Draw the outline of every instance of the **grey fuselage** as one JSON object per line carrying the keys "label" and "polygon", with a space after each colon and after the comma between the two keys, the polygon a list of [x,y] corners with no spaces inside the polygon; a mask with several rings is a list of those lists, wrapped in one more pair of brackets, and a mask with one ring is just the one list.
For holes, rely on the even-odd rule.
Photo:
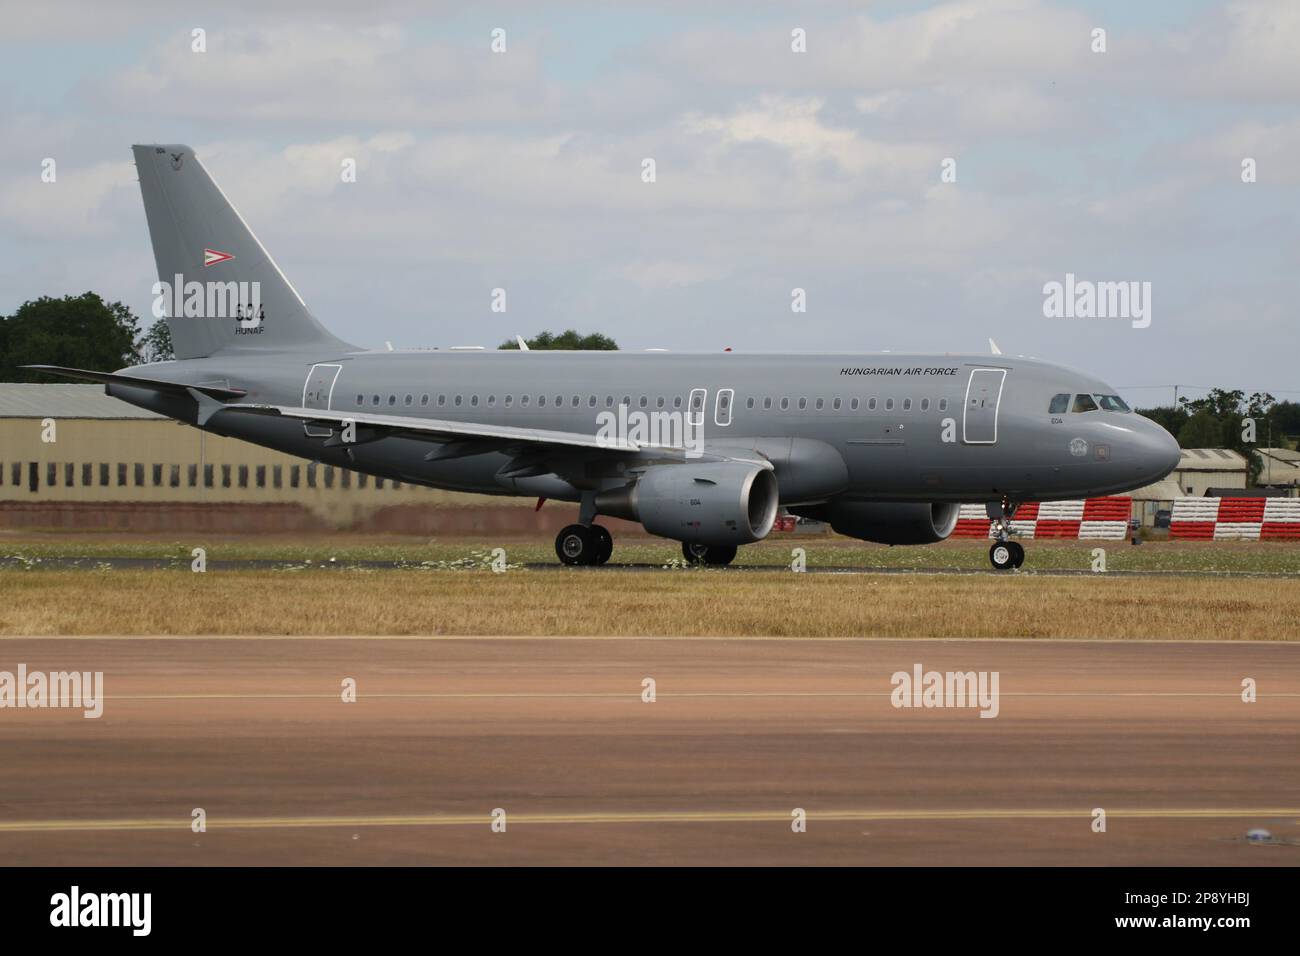
{"label": "grey fuselage", "polygon": [[[1096,378],[1042,361],[998,355],[838,354],[504,351],[350,351],[328,354],[232,348],[209,357],[122,369],[123,375],[243,389],[252,403],[596,434],[625,403],[629,413],[688,413],[694,392],[705,452],[760,456],[773,462],[782,505],[800,505],[842,498],[911,502],[1056,500],[1122,493],[1166,476],[1178,462],[1178,445],[1164,429],[1136,413],[1104,410],[1051,414],[1049,404],[1058,393],[1114,395],[1116,391]],[[507,448],[436,461],[425,460],[432,444],[417,437],[389,436],[351,446],[326,445],[330,431],[297,420],[216,413],[205,429],[313,460],[392,479],[452,490],[579,500],[582,492],[618,486],[652,455],[560,455],[553,472],[517,477],[502,476],[518,453]],[[184,397],[111,383],[107,390],[119,398],[190,423],[197,421],[195,403]]]}

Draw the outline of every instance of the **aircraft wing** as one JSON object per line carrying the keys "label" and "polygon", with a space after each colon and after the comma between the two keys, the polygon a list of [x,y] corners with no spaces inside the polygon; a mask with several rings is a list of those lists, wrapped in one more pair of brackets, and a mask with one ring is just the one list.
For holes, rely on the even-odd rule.
{"label": "aircraft wing", "polygon": [[[330,411],[310,408],[252,404],[223,405],[213,411],[299,419],[305,423],[338,429],[352,422],[357,432],[355,444],[361,444],[378,437],[401,436],[442,443],[443,447],[430,453],[428,460],[446,459],[517,445],[539,447],[554,446],[618,454],[653,453],[684,457],[685,448],[649,444],[576,432],[430,419],[408,416]],[[326,445],[344,445],[338,434],[327,440]]]}

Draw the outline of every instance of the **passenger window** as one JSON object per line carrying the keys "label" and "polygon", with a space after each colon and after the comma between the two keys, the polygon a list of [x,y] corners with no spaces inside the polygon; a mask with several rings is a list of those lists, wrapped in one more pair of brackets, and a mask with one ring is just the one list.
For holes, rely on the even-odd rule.
{"label": "passenger window", "polygon": [[1068,412],[1070,405],[1070,395],[1067,393],[1060,393],[1053,396],[1050,402],[1049,409],[1049,414],[1062,414]]}
{"label": "passenger window", "polygon": [[571,403],[572,407],[579,407],[580,403],[580,396],[574,395]]}
{"label": "passenger window", "polygon": [[824,407],[824,399],[818,398],[816,402],[815,406],[817,410],[822,410]]}
{"label": "passenger window", "polygon": [[362,406],[364,403],[364,397],[362,394],[358,394],[356,402],[357,406]]}
{"label": "passenger window", "polygon": [[378,394],[372,395],[372,406],[379,406],[381,402],[381,398]]}
{"label": "passenger window", "polygon": [[504,406],[508,408],[512,407],[513,403],[513,395],[507,395],[504,399]]}
{"label": "passenger window", "polygon": [[388,397],[388,405],[393,407],[396,403],[396,395],[390,394]]}
{"label": "passenger window", "polygon": [[489,395],[487,398],[487,407],[494,407],[496,399],[494,395]]}
{"label": "passenger window", "polygon": [[877,406],[877,401],[875,398],[871,398],[868,402],[868,410],[875,410]]}
{"label": "passenger window", "polygon": [[746,405],[747,409],[753,409],[755,406],[755,398],[751,397],[747,398]]}
{"label": "passenger window", "polygon": [[530,401],[530,397],[526,394],[521,396],[520,403],[522,407],[527,407]]}
{"label": "passenger window", "polygon": [[946,398],[939,399],[938,407],[941,412],[947,410],[948,402]]}
{"label": "passenger window", "polygon": [[850,404],[851,410],[857,410],[859,407],[859,399],[855,397],[852,399]]}
{"label": "passenger window", "polygon": [[833,402],[833,410],[841,410],[841,399],[837,397]]}
{"label": "passenger window", "polygon": [[404,399],[405,406],[409,406],[413,405],[414,400],[413,395],[407,394]]}
{"label": "passenger window", "polygon": [[772,409],[772,397],[765,397],[763,405],[764,409]]}
{"label": "passenger window", "polygon": [[1078,394],[1075,398],[1073,407],[1073,411],[1077,413],[1092,411],[1097,409],[1097,404],[1089,394]]}
{"label": "passenger window", "polygon": [[648,398],[644,395],[639,397],[639,407],[643,408],[647,407],[648,403]]}
{"label": "passenger window", "polygon": [[908,412],[911,408],[911,399],[906,397],[903,401],[903,410]]}
{"label": "passenger window", "polygon": [[891,397],[886,400],[885,406],[886,410],[893,410],[894,406],[894,401]]}
{"label": "passenger window", "polygon": [[929,407],[929,398],[922,398],[920,405],[920,409],[923,411],[927,411]]}
{"label": "passenger window", "polygon": [[454,405],[458,407],[462,406],[462,396],[458,394],[454,399]]}
{"label": "passenger window", "polygon": [[430,398],[429,394],[421,394],[421,398],[420,402],[421,406],[428,406]]}
{"label": "passenger window", "polygon": [[798,402],[798,408],[801,410],[806,409],[807,405],[807,398],[800,398]]}
{"label": "passenger window", "polygon": [[[588,405],[593,408],[596,407],[597,399],[595,395],[590,395],[588,401]],[[606,403],[608,406],[611,402],[611,399],[607,396]]]}
{"label": "passenger window", "polygon": [[781,398],[781,409],[785,410],[789,408],[789,398]]}
{"label": "passenger window", "polygon": [[472,407],[477,407],[479,400],[477,394],[471,396],[470,403]]}
{"label": "passenger window", "polygon": [[545,407],[546,403],[546,399],[545,395],[540,395],[538,398],[538,407]]}

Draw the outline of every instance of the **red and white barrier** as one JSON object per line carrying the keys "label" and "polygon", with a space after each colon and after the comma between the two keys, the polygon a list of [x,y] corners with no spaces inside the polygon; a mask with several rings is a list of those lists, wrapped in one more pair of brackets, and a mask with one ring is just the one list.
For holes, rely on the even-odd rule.
{"label": "red and white barrier", "polygon": [[1186,540],[1300,540],[1300,498],[1229,498],[1201,497],[1175,500],[1171,516],[1170,538]]}
{"label": "red and white barrier", "polygon": [[[1126,537],[1133,502],[1127,495],[1055,502],[1027,502],[1020,505],[1010,524],[1011,530],[1021,537],[1077,540],[1100,539],[1121,540]],[[952,537],[992,538],[995,534],[994,522],[989,521],[983,504],[963,504]]]}

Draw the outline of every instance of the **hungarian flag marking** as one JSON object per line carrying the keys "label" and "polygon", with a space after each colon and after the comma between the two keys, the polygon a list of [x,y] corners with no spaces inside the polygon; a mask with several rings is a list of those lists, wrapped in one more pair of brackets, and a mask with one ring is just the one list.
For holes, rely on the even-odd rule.
{"label": "hungarian flag marking", "polygon": [[209,248],[204,248],[204,266],[207,267],[236,258],[231,254]]}

